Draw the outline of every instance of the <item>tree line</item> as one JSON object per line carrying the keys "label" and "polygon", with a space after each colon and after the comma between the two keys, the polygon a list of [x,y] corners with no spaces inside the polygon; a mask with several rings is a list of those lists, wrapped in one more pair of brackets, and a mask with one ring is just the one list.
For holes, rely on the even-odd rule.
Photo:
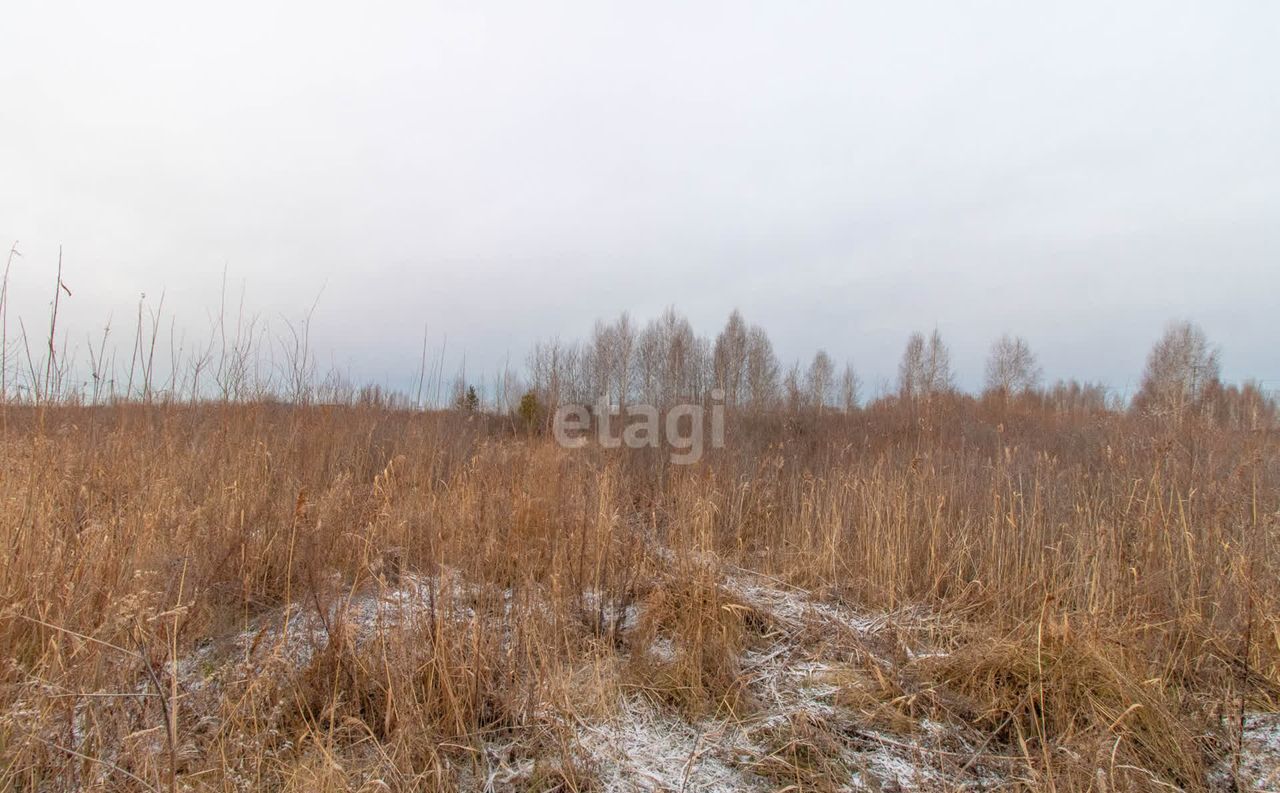
{"label": "tree line", "polygon": [[[524,392],[521,410],[572,403],[589,405],[602,397],[619,406],[641,403],[664,406],[686,401],[702,402],[714,396],[732,408],[752,410],[856,410],[862,403],[862,383],[850,361],[838,366],[826,350],[818,349],[806,366],[797,361],[786,367],[779,361],[767,332],[734,309],[714,339],[696,334],[686,317],[671,308],[641,326],[625,311],[612,321],[598,320],[585,341],[545,340],[535,344],[527,359],[528,390]],[[1179,420],[1195,416],[1242,428],[1272,427],[1277,419],[1276,400],[1257,383],[1227,384],[1221,380],[1219,351],[1194,322],[1171,322],[1149,353],[1137,393],[1127,407],[1101,385],[1062,379],[1046,386],[1037,356],[1024,338],[1006,334],[994,341],[986,358],[983,398],[1037,403],[1062,411],[1122,409]],[[938,331],[910,333],[900,360],[895,390],[880,399],[926,403],[959,393],[949,350]]]}
{"label": "tree line", "polygon": [[[0,404],[276,400],[294,403],[364,403],[416,409],[444,405],[472,412],[489,407],[532,416],[566,403],[591,405],[602,398],[617,406],[641,403],[660,407],[717,399],[733,410],[854,411],[862,405],[862,381],[850,362],[837,363],[826,350],[818,349],[807,363],[782,364],[765,329],[734,310],[714,338],[697,334],[688,319],[671,307],[642,325],[625,312],[612,320],[597,320],[585,341],[537,341],[528,356],[523,374],[505,367],[490,383],[469,381],[463,364],[450,389],[444,367],[447,339],[429,368],[425,329],[416,389],[406,394],[375,385],[359,385],[336,369],[321,375],[311,337],[314,302],[302,316],[271,328],[258,316],[245,313],[243,293],[229,301],[225,276],[217,313],[211,314],[209,335],[191,340],[176,331],[176,317],[164,315],[164,294],[153,304],[143,295],[125,331],[123,347],[107,344],[114,335],[110,319],[97,339],[87,338],[88,370],[76,364],[77,348],[59,328],[60,300],[71,293],[62,280],[61,257],[53,286],[50,316],[41,328],[9,323],[9,270],[19,252],[12,247],[0,277]],[[994,342],[986,360],[983,398],[1036,404],[1061,412],[1131,411],[1181,421],[1191,416],[1252,430],[1277,425],[1276,399],[1256,382],[1223,383],[1218,350],[1195,323],[1171,322],[1149,353],[1137,393],[1127,403],[1100,384],[1061,379],[1046,386],[1037,357],[1025,339],[1005,334]],[[959,394],[948,348],[936,330],[910,333],[900,360],[895,389],[875,399],[927,404]]]}

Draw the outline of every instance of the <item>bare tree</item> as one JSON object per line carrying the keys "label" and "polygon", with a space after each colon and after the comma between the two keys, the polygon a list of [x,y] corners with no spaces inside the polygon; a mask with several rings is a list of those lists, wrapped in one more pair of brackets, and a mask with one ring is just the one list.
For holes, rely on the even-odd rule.
{"label": "bare tree", "polygon": [[710,339],[700,336],[695,336],[693,341],[692,350],[691,369],[693,377],[691,396],[694,400],[701,400],[716,386],[714,367],[713,343]]}
{"label": "bare tree", "polygon": [[612,335],[614,348],[613,353],[613,388],[617,404],[624,405],[628,403],[632,395],[632,381],[637,333],[628,313],[624,311],[614,323]]}
{"label": "bare tree", "polygon": [[597,320],[593,327],[591,339],[583,349],[583,366],[579,373],[582,379],[581,390],[589,396],[588,401],[593,401],[599,397],[609,395],[611,385],[614,362],[613,334],[611,325],[603,320]]}
{"label": "bare tree", "polygon": [[1219,384],[1220,367],[1217,349],[1211,346],[1202,329],[1190,321],[1172,322],[1149,353],[1140,389],[1134,400],[1135,409],[1153,413],[1181,417],[1190,410],[1201,406],[1208,391]]}
{"label": "bare tree", "polygon": [[986,364],[986,387],[988,391],[1001,394],[1005,396],[1029,392],[1039,387],[1042,372],[1030,347],[1024,339],[1004,334],[993,345]]}
{"label": "bare tree", "polygon": [[636,347],[636,374],[637,386],[643,401],[651,405],[659,405],[662,400],[664,365],[667,344],[663,332],[663,327],[659,320],[651,320],[640,333]]}
{"label": "bare tree", "polygon": [[773,405],[778,398],[779,380],[779,364],[768,336],[764,329],[759,326],[753,326],[748,334],[747,343],[746,380],[752,405],[758,409],[765,409]]}
{"label": "bare tree", "polygon": [[816,352],[808,370],[806,378],[806,386],[809,403],[820,410],[830,404],[834,383],[834,368],[831,358],[825,350],[820,349]]}
{"label": "bare tree", "polygon": [[899,389],[901,397],[909,399],[926,398],[954,389],[954,383],[950,365],[950,355],[937,330],[934,330],[927,341],[922,333],[916,332],[910,336],[899,367]]}
{"label": "bare tree", "polygon": [[632,396],[632,379],[635,367],[636,333],[635,327],[627,313],[623,312],[614,323],[597,320],[593,329],[592,338],[583,355],[584,368],[581,373],[585,379],[585,391],[591,395],[590,400],[606,396],[613,404],[624,405]]}
{"label": "bare tree", "polygon": [[928,393],[933,394],[951,391],[955,388],[953,374],[951,368],[949,350],[941,339],[940,333],[935,329],[930,336],[926,351],[926,371],[930,388]]}
{"label": "bare tree", "polygon": [[1045,396],[1050,406],[1059,413],[1080,414],[1099,413],[1106,410],[1108,405],[1108,395],[1106,387],[1098,383],[1083,383],[1074,379],[1068,380],[1059,379],[1046,392]]}
{"label": "bare tree", "polygon": [[841,402],[846,413],[852,413],[858,406],[861,387],[861,383],[851,364],[846,363],[841,379],[840,388],[840,394]]}
{"label": "bare tree", "polygon": [[689,322],[672,307],[668,307],[658,321],[665,351],[661,379],[662,404],[671,404],[678,400],[694,397],[700,353],[697,337]]}
{"label": "bare tree", "polygon": [[577,345],[565,345],[558,339],[553,339],[548,342],[540,342],[535,345],[528,362],[532,389],[536,392],[543,403],[552,409],[568,402],[579,401],[582,396],[574,389],[578,379],[580,352]]}
{"label": "bare tree", "polygon": [[744,383],[748,350],[748,330],[740,312],[736,308],[731,312],[725,327],[715,340],[713,355],[715,374],[715,382],[725,390],[725,404],[732,406],[738,405]]}
{"label": "bare tree", "polygon": [[793,411],[798,410],[804,406],[806,399],[805,391],[801,381],[801,376],[799,362],[792,364],[783,381],[783,390],[787,409]]}
{"label": "bare tree", "polygon": [[1270,394],[1256,381],[1246,381],[1239,385],[1226,385],[1210,389],[1206,411],[1212,410],[1213,417],[1220,425],[1250,430],[1259,430],[1276,426],[1276,420],[1280,413],[1280,403],[1277,394]]}
{"label": "bare tree", "polygon": [[925,378],[924,373],[925,342],[923,335],[918,332],[914,332],[909,336],[908,341],[899,365],[899,393],[905,399],[912,399],[920,396]]}

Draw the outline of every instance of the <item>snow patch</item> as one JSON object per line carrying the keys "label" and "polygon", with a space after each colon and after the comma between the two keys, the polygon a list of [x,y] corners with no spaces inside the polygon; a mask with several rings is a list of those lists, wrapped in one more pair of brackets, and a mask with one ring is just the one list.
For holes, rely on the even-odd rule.
{"label": "snow patch", "polygon": [[627,700],[616,718],[602,723],[581,725],[578,737],[581,748],[595,759],[598,779],[604,790],[653,791],[699,791],[703,793],[729,793],[733,791],[762,790],[761,782],[737,768],[722,755],[734,728],[724,723],[710,722],[694,726],[678,718],[660,713],[643,702]]}
{"label": "snow patch", "polygon": [[[1221,761],[1212,774],[1213,780],[1219,786],[1230,789],[1232,780],[1236,779],[1238,790],[1261,793],[1280,791],[1280,713],[1250,713],[1244,718],[1243,731],[1239,738],[1239,757],[1229,756]],[[1237,736],[1233,728],[1232,733],[1233,744]]]}

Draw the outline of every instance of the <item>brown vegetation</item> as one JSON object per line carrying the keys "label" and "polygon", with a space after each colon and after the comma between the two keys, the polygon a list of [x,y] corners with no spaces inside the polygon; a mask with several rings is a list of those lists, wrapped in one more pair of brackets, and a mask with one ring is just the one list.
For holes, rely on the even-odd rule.
{"label": "brown vegetation", "polygon": [[[479,787],[580,790],[610,785],[594,729],[639,704],[683,724],[741,728],[743,747],[704,738],[703,751],[764,788],[828,789],[898,784],[859,762],[872,745],[922,746],[918,760],[948,784],[1067,790],[1207,789],[1212,767],[1230,766],[1242,713],[1280,705],[1280,441],[1272,435],[1104,412],[1062,412],[1043,401],[942,396],[924,404],[888,400],[850,414],[822,411],[731,415],[728,444],[693,466],[673,466],[659,450],[563,450],[545,437],[486,414],[405,412],[378,405],[292,407],[273,403],[10,408],[0,447],[1,643],[7,655],[0,698],[0,785],[6,789],[465,789]],[[779,709],[788,694],[759,682],[781,662],[809,667],[826,692],[822,712]],[[796,590],[808,605],[793,614],[783,600]],[[928,742],[938,724],[953,736]]]}
{"label": "brown vegetation", "polygon": [[[57,345],[59,276],[46,344],[0,339],[0,647],[0,790],[288,790],[895,789],[1206,790],[1272,784],[1267,726],[1280,701],[1280,454],[1275,402],[1255,386],[1219,383],[1216,353],[1193,325],[1174,325],[1153,351],[1134,409],[1121,410],[1101,387],[1064,381],[1040,391],[1038,363],[1021,338],[997,342],[981,399],[958,393],[941,335],[912,335],[902,361],[899,393],[858,406],[858,375],[820,350],[807,369],[781,367],[766,333],[734,313],[713,344],[672,309],[640,328],[626,315],[596,326],[589,343],[540,343],[530,356],[527,388],[506,372],[492,401],[461,375],[445,394],[439,364],[428,373],[426,340],[414,400],[317,376],[307,313],[274,348],[255,318],[228,320],[225,298],[206,344],[187,362],[159,343],[162,309],[140,310],[127,366],[101,341],[90,349],[91,389],[75,386],[73,355]],[[726,443],[680,466],[661,447],[564,449],[550,437],[555,407],[603,396],[615,405],[722,401],[728,414]],[[0,288],[0,325],[7,327],[7,292]]]}

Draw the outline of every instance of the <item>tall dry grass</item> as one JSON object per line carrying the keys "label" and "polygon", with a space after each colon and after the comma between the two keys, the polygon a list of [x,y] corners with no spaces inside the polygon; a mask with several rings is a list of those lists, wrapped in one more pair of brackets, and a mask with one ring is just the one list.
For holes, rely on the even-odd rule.
{"label": "tall dry grass", "polygon": [[[872,721],[930,718],[976,727],[1009,763],[1006,785],[1031,789],[1205,789],[1207,767],[1229,753],[1240,711],[1280,705],[1280,438],[1188,424],[1173,430],[1128,415],[1065,415],[1040,406],[995,404],[957,397],[922,408],[884,403],[854,414],[731,415],[727,445],[693,466],[676,466],[656,450],[568,450],[482,414],[404,412],[374,405],[293,407],[274,403],[10,408],[0,446],[0,644],[5,650],[0,696],[0,787],[7,789],[413,790],[479,787],[486,743],[506,743],[535,762],[519,783],[531,789],[591,790],[597,777],[565,726],[610,709],[620,692],[638,692],[688,718],[740,718],[753,708],[739,659],[775,628],[720,583],[719,570],[744,568],[858,610],[936,614],[943,656],[900,659],[897,676],[847,685],[843,695]],[[771,759],[781,784],[823,790],[833,772],[793,735]],[[354,609],[363,594],[407,581],[425,582],[429,605],[389,621]],[[674,656],[656,656],[647,647],[663,635],[677,638]]]}

